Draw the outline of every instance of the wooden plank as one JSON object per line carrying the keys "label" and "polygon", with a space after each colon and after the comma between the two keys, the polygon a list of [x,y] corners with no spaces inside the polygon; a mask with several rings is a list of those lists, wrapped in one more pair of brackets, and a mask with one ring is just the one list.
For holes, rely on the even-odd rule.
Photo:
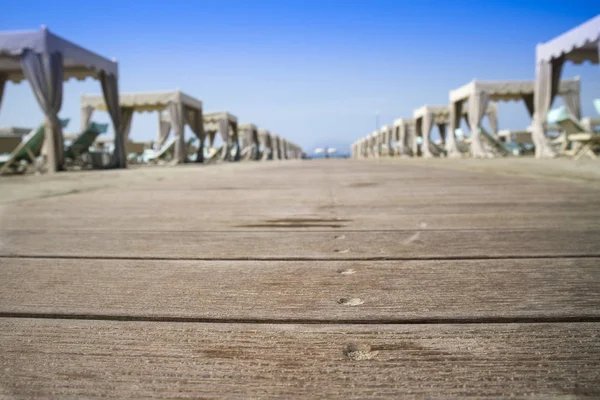
{"label": "wooden plank", "polygon": [[424,320],[557,319],[600,318],[600,259],[489,260],[483,261],[342,262],[154,261],[35,259],[0,259],[0,272],[3,283],[0,287],[0,313],[5,315],[24,314],[40,314],[127,316],[158,318],[183,318],[195,320],[298,321],[347,321],[412,322]]}
{"label": "wooden plank", "polygon": [[10,319],[0,322],[0,365],[2,369],[0,396],[13,399],[58,398],[294,398],[320,397],[345,399],[417,397],[433,398],[494,397],[569,398],[587,396],[600,397],[600,347],[598,323],[558,324],[422,325],[407,326],[202,324]]}
{"label": "wooden plank", "polygon": [[[0,256],[70,257],[168,259],[291,259],[430,259],[540,257],[599,256],[600,230],[464,230],[374,231],[358,232],[344,231],[345,221],[336,219],[306,220],[285,219],[280,221],[267,222],[253,230],[235,231],[201,232],[82,231],[68,230],[55,231],[31,230],[0,230]],[[339,227],[331,232],[313,231],[301,231],[306,226]]]}
{"label": "wooden plank", "polygon": [[[414,208],[403,206],[378,207],[376,212],[371,212],[365,207],[322,204],[314,207],[291,205],[259,209],[253,206],[233,206],[218,210],[207,207],[205,211],[195,213],[193,206],[170,207],[159,212],[155,209],[138,207],[105,209],[84,207],[68,210],[44,209],[30,210],[22,209],[5,209],[0,218],[0,227],[33,230],[61,230],[162,231],[188,231],[203,232],[219,230],[241,230],[256,229],[275,220],[304,219],[318,219],[325,221],[311,226],[305,221],[303,229],[323,230],[330,228],[326,220],[345,219],[343,228],[349,230],[366,230],[493,229],[556,229],[561,228],[600,229],[600,207],[593,209],[596,205],[586,204],[575,210],[559,206],[551,207],[539,207],[536,212],[533,207],[517,206],[510,208],[506,206],[465,205],[449,206],[418,206]],[[334,223],[333,229],[341,228]],[[271,226],[273,230],[279,226]]]}

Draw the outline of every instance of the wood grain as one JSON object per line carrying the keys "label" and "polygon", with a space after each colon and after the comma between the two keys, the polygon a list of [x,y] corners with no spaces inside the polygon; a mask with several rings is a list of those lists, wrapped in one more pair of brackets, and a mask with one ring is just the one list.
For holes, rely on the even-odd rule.
{"label": "wood grain", "polygon": [[3,371],[0,387],[0,396],[13,399],[56,398],[296,398],[318,397],[351,399],[412,397],[459,398],[472,396],[499,398],[512,397],[550,398],[599,397],[600,393],[600,323],[560,324],[422,325],[407,326],[218,324],[162,323],[10,319],[0,321],[0,367]]}
{"label": "wood grain", "polygon": [[600,318],[600,278],[599,259],[490,260],[486,261],[335,262],[161,261],[88,260],[0,259],[0,273],[4,280],[0,288],[0,313],[138,317],[270,321],[321,321],[410,322],[425,320],[474,320],[538,319]]}
{"label": "wood grain", "polygon": [[[588,255],[599,256],[600,230],[465,230],[437,231],[433,230],[348,232],[344,230],[345,221],[335,219],[315,220],[285,220],[281,222],[267,222],[254,230],[209,232],[162,232],[134,231],[130,232],[49,230],[0,230],[0,256],[71,257],[169,259],[275,259],[288,260],[303,259],[318,260],[341,259],[427,259],[511,257],[563,257]],[[337,230],[330,232],[302,232],[302,226],[306,224],[323,226],[340,225]]]}

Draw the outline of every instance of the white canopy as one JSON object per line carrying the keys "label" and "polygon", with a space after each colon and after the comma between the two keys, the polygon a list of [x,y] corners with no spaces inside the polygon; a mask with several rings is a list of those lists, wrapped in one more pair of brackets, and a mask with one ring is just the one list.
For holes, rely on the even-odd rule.
{"label": "white canopy", "polygon": [[537,62],[549,62],[562,57],[566,60],[576,63],[581,63],[584,61],[590,61],[597,64],[599,60],[600,24],[600,15],[597,16],[557,37],[550,41],[543,43],[537,45],[536,54],[536,58]]}
{"label": "white canopy", "polygon": [[[157,111],[159,115],[159,124],[157,144],[160,148],[167,140],[172,128],[176,137],[174,163],[184,163],[187,158],[187,153],[184,138],[184,128],[186,123],[199,139],[200,144],[196,158],[197,162],[203,162],[203,149],[202,145],[205,137],[202,121],[203,105],[201,101],[178,90],[169,91],[125,93],[119,95],[121,115],[124,126],[124,137],[127,141],[130,132],[132,119],[135,112],[150,112]],[[81,95],[82,129],[86,127],[90,120],[94,110],[106,110],[106,104],[103,97],[99,95]],[[166,110],[168,114],[168,119],[162,114]]]}
{"label": "white canopy", "polygon": [[534,112],[532,136],[536,147],[536,157],[553,157],[557,154],[551,147],[545,133],[545,125],[547,114],[558,91],[561,73],[565,61],[570,61],[576,63],[587,61],[598,64],[600,56],[600,15],[597,16],[569,31],[548,42],[536,45],[536,78],[534,98]]}
{"label": "white canopy", "polygon": [[[534,112],[534,81],[479,81],[475,80],[459,88],[449,92],[450,103],[450,126],[446,146],[449,155],[459,155],[454,135],[455,130],[459,128],[460,122],[458,115],[463,115],[463,103],[468,101],[468,124],[472,133],[471,150],[474,157],[485,157],[491,155],[483,148],[479,132],[484,114],[482,110],[488,108],[492,101],[523,101],[532,117]],[[574,115],[580,116],[580,85],[579,78],[561,81],[559,92]],[[489,118],[493,135],[497,135],[497,118]]]}
{"label": "white canopy", "polygon": [[[447,126],[451,121],[452,116],[451,114],[452,108],[447,105],[426,105],[417,109],[413,112],[414,126],[413,154],[417,154],[418,148],[417,137],[422,135],[423,143],[421,151],[424,157],[430,157],[434,156],[434,152],[444,151],[431,144],[429,137],[434,126],[438,126],[439,133],[443,144],[446,144],[446,138],[450,141],[454,141],[454,135],[446,135]],[[487,114],[492,124],[496,124],[497,116],[497,109],[495,103],[489,103],[482,108],[483,114]],[[466,110],[460,112],[461,116],[469,117],[470,113]]]}
{"label": "white canopy", "polygon": [[[533,97],[535,81],[531,80],[527,81],[482,81],[474,80],[452,91],[451,89],[449,96],[451,102],[464,101],[468,101],[471,96],[476,93],[483,92],[488,93],[490,101],[517,101],[524,100],[524,97],[529,96]],[[560,85],[559,94],[575,93],[579,96],[580,88],[580,82],[579,78],[561,80]],[[531,102],[533,108],[533,101]]]}
{"label": "white canopy", "polygon": [[228,159],[232,148],[236,145],[236,153],[234,157],[234,161],[238,161],[241,153],[239,148],[238,125],[238,120],[236,116],[226,111],[219,112],[215,112],[204,114],[204,129],[209,136],[210,144],[211,148],[213,146],[216,132],[219,132],[223,141],[224,148],[223,150],[221,159],[224,160]]}
{"label": "white canopy", "polygon": [[72,78],[83,80],[89,77],[99,78],[100,71],[118,77],[118,66],[115,60],[109,60],[62,38],[50,32],[45,26],[41,30],[0,32],[0,71],[7,76],[8,80],[17,83],[26,78],[21,66],[20,57],[26,49],[38,54],[49,54],[58,53],[62,55],[64,72],[63,76],[64,80]]}
{"label": "white canopy", "polygon": [[[127,93],[121,93],[119,97],[121,108],[132,108],[136,112],[146,112],[161,111],[165,110],[170,103],[177,103],[187,107],[199,110],[203,110],[203,102],[178,90],[170,91],[145,92]],[[106,111],[106,106],[102,97],[98,95],[83,95],[81,98],[81,107],[91,106],[96,109]]]}
{"label": "white canopy", "polygon": [[125,142],[123,134],[123,126],[119,111],[118,86],[118,65],[116,60],[109,60],[51,33],[45,26],[40,31],[22,31],[0,32],[0,105],[6,81],[17,82],[27,78],[46,119],[46,128],[44,144],[49,173],[62,169],[64,165],[64,141],[58,114],[62,105],[62,82],[70,78],[83,79],[91,76],[100,80],[104,97],[109,105],[108,109],[115,129],[116,137],[115,150],[109,166],[126,168]]}

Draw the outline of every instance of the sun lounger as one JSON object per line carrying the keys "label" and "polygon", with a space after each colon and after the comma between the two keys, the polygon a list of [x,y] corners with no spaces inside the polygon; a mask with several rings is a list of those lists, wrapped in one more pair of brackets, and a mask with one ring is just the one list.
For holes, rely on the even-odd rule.
{"label": "sun lounger", "polygon": [[492,148],[494,152],[498,153],[504,156],[511,154],[510,150],[506,148],[504,144],[484,129],[484,128],[480,128],[480,134],[483,140]]}
{"label": "sun lounger", "polygon": [[558,124],[564,132],[560,137],[553,142],[561,145],[562,153],[575,159],[579,159],[585,156],[592,158],[597,158],[596,151],[600,146],[600,134],[596,134],[575,118],[569,114],[565,107],[561,107],[551,110],[548,114],[548,121]]}
{"label": "sun lounger", "polygon": [[78,135],[73,141],[70,146],[67,147],[65,151],[65,158],[67,158],[75,161],[80,159],[82,155],[89,152],[89,148],[93,145],[99,135],[108,131],[108,124],[100,124],[92,122],[86,130]]}
{"label": "sun lounger", "polygon": [[168,158],[169,154],[174,151],[175,145],[177,138],[178,137],[173,137],[168,140],[168,141],[164,143],[160,150],[159,150],[148,160],[151,161],[156,161],[160,159],[163,160],[167,158]]}
{"label": "sun lounger", "polygon": [[[0,158],[0,174],[4,173],[10,170],[13,172],[17,172],[21,170],[22,166],[22,162],[26,162],[30,164],[34,164],[41,151],[44,140],[45,132],[45,125],[43,124],[31,131],[15,149],[12,153],[5,157]],[[69,124],[69,119],[60,120],[63,129]]]}

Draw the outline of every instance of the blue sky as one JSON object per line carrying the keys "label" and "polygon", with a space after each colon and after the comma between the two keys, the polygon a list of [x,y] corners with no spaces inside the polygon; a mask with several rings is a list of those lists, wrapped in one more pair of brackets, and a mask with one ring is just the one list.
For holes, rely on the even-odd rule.
{"label": "blue sky", "polygon": [[[401,1],[196,1],[148,2],[106,0],[102,2],[60,1],[53,2],[41,1],[14,2],[0,17],[0,30],[37,29],[44,24],[57,34],[108,57],[116,57],[120,64],[120,88],[122,92],[179,89],[202,100],[206,112],[226,110],[238,116],[240,122],[252,122],[292,140],[308,150],[325,145],[344,147],[375,129],[375,114],[379,110],[381,124],[387,124],[400,117],[412,115],[413,110],[425,104],[448,104],[448,92],[472,80],[534,79],[535,44],[548,40],[600,13],[600,2],[575,0],[567,1]],[[0,126],[12,125],[32,127],[43,119],[27,83],[7,85],[0,114]],[[597,65],[565,66],[563,77],[580,76],[582,83],[582,106],[584,115],[594,115],[592,99],[600,97],[600,75]],[[61,117],[72,117],[67,133],[79,128],[79,96],[84,93],[100,93],[99,83],[92,80],[66,82]],[[518,103],[500,103],[500,129],[519,129],[530,125],[525,107]],[[131,137],[137,141],[156,137],[156,116],[152,114],[135,114]],[[98,112],[94,120],[108,121],[107,115]]]}

